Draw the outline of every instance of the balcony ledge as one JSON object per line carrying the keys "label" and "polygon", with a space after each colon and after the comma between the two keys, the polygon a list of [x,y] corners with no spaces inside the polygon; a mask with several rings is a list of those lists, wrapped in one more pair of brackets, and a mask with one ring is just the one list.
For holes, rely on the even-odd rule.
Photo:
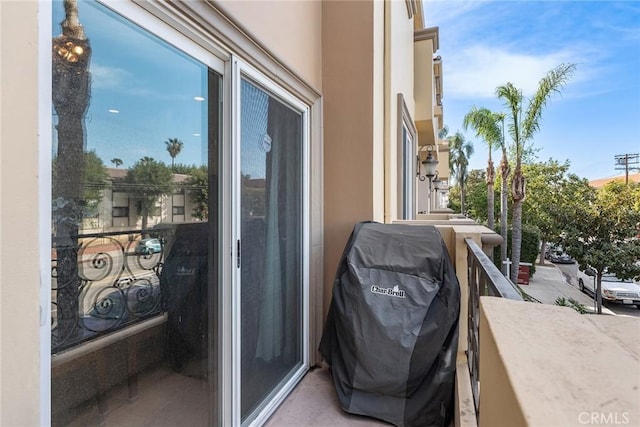
{"label": "balcony ledge", "polygon": [[571,308],[514,301],[490,297],[481,297],[480,344],[480,425],[522,425],[537,426],[560,425],[566,426],[598,423],[640,425],[640,343],[637,338],[640,334],[640,319],[614,316],[580,315]]}

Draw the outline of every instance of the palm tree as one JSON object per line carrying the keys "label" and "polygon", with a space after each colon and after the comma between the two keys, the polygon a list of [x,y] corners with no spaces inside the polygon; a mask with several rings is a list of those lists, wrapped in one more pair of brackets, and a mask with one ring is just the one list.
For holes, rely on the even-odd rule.
{"label": "palm tree", "polygon": [[112,162],[115,166],[117,168],[123,164],[123,163],[122,159],[118,158],[115,158],[111,159],[111,164]]}
{"label": "palm tree", "polygon": [[82,215],[85,204],[84,189],[86,170],[84,149],[86,141],[84,126],[86,114],[91,98],[91,78],[89,68],[91,53],[91,45],[79,20],[77,0],[64,0],[65,19],[61,23],[62,34],[52,39],[52,101],[58,120],[56,128],[58,144],[56,166],[53,185],[53,204],[52,218],[57,241],[57,283],[65,283],[56,290],[57,308],[57,337],[52,343],[55,348],[65,340],[70,343],[79,333],[79,295],[81,288],[81,280],[78,271],[78,236],[82,223]]}
{"label": "palm tree", "polygon": [[459,131],[453,136],[448,138],[450,155],[449,160],[449,167],[452,173],[452,175],[457,181],[460,187],[461,209],[461,213],[465,215],[465,186],[467,175],[467,169],[470,157],[473,153],[473,146],[470,142],[466,142],[464,136]]}
{"label": "palm tree", "polygon": [[522,237],[522,204],[526,194],[526,181],[521,168],[523,154],[526,148],[526,144],[531,141],[535,133],[539,130],[542,111],[553,93],[558,93],[575,70],[575,64],[561,64],[555,68],[551,70],[542,78],[534,95],[528,101],[527,109],[523,112],[523,106],[525,99],[521,90],[516,88],[511,82],[496,88],[496,94],[503,102],[508,111],[508,130],[511,137],[515,154],[515,166],[512,181],[513,210],[512,217],[512,261],[511,280],[516,283],[520,260],[520,253]]}
{"label": "palm tree", "polygon": [[476,136],[480,137],[484,140],[488,147],[488,158],[486,178],[487,188],[487,204],[488,226],[491,230],[494,230],[495,224],[494,214],[495,198],[494,184],[495,180],[495,170],[492,158],[492,152],[498,146],[502,147],[503,157],[501,164],[503,175],[502,183],[503,189],[501,196],[501,205],[500,218],[502,242],[501,245],[501,264],[503,267],[503,273],[506,274],[507,243],[507,220],[506,187],[507,183],[504,177],[504,165],[506,164],[508,175],[508,163],[506,155],[507,151],[504,142],[504,133],[499,126],[499,121],[504,119],[504,115],[492,112],[486,108],[478,108],[473,106],[471,110],[466,114],[463,120],[464,129],[466,130],[470,127],[476,130]]}
{"label": "palm tree", "polygon": [[502,238],[501,251],[501,268],[503,275],[507,276],[508,267],[507,262],[507,249],[508,208],[508,181],[511,170],[509,163],[507,149],[504,132],[504,127],[505,113],[495,113],[496,119],[501,122],[501,135],[500,144],[502,152],[502,156],[500,164],[501,178],[501,195],[500,206],[501,228],[500,234]]}
{"label": "palm tree", "polygon": [[165,142],[167,151],[168,151],[172,159],[171,167],[173,170],[174,166],[174,162],[175,158],[181,151],[183,147],[184,143],[180,140],[176,138],[170,138],[166,141]]}
{"label": "palm tree", "polygon": [[502,144],[501,133],[497,122],[498,116],[486,108],[478,108],[473,106],[463,119],[463,126],[466,131],[470,127],[476,131],[476,136],[482,138],[488,147],[488,158],[486,179],[487,185],[488,227],[493,230],[495,224],[494,214],[495,196],[494,192],[495,170],[492,158],[492,152],[497,146]]}

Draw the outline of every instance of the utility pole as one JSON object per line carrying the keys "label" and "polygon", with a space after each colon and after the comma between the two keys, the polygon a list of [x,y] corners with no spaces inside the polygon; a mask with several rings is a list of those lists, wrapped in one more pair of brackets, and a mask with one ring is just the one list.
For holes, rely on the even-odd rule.
{"label": "utility pole", "polygon": [[635,154],[631,154],[615,155],[615,160],[616,170],[625,170],[625,184],[628,184],[629,170],[640,170],[640,167],[634,165],[640,164],[640,154],[636,153]]}

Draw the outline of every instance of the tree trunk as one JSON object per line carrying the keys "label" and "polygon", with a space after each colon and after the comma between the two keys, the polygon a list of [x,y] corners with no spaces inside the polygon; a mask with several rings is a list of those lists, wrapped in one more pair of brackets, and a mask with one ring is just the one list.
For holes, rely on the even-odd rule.
{"label": "tree trunk", "polygon": [[488,162],[486,183],[487,181],[487,199],[488,209],[487,213],[488,217],[488,226],[493,232],[495,225],[495,215],[494,211],[495,199],[494,189],[495,171],[491,157]]}
{"label": "tree trunk", "polygon": [[494,231],[495,223],[495,218],[494,211],[495,199],[494,188],[493,184],[488,185],[487,189],[488,217],[488,228]]}
{"label": "tree trunk", "polygon": [[522,206],[525,196],[525,179],[518,165],[513,176],[512,185],[513,206],[512,229],[512,239],[511,252],[512,256],[511,273],[510,275],[513,283],[517,283],[517,279],[520,261],[522,237]]}
{"label": "tree trunk", "polygon": [[90,97],[90,76],[88,70],[91,48],[77,17],[77,2],[66,0],[64,5],[66,16],[62,24],[63,35],[52,39],[52,101],[58,117],[57,130],[58,148],[56,166],[56,178],[52,207],[52,218],[54,225],[55,267],[53,275],[56,283],[57,319],[56,335],[52,335],[52,347],[53,351],[67,343],[72,343],[78,335],[80,278],[78,274],[78,235],[82,222],[83,215],[84,159],[84,145],[85,141],[84,120]]}
{"label": "tree trunk", "polygon": [[541,245],[539,257],[539,263],[540,265],[544,265],[545,263],[545,256],[547,245],[547,241],[543,239],[541,242]]}
{"label": "tree trunk", "polygon": [[501,228],[500,233],[503,241],[501,245],[501,269],[504,276],[507,276],[508,265],[506,264],[507,258],[507,250],[508,244],[507,240],[508,236],[507,234],[508,210],[508,178],[510,174],[510,170],[506,156],[506,153],[503,152],[503,157],[501,163],[502,184],[501,187],[501,198],[500,203],[501,209],[500,216]]}
{"label": "tree trunk", "polygon": [[601,284],[603,272],[599,269],[597,273],[595,294],[596,300],[597,314],[602,314],[602,288]]}
{"label": "tree trunk", "polygon": [[461,181],[460,184],[460,190],[461,210],[461,214],[466,215],[465,198],[465,188],[463,183]]}

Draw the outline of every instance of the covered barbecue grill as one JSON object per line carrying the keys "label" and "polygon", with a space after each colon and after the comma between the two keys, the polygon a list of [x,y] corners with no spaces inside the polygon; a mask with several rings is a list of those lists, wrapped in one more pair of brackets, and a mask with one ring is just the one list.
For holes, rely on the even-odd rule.
{"label": "covered barbecue grill", "polygon": [[434,226],[365,222],[356,225],[344,251],[335,277],[332,300],[319,350],[330,367],[335,388],[342,408],[347,412],[374,417],[399,426],[447,426],[453,414],[455,371],[460,301],[459,285],[444,242]]}

